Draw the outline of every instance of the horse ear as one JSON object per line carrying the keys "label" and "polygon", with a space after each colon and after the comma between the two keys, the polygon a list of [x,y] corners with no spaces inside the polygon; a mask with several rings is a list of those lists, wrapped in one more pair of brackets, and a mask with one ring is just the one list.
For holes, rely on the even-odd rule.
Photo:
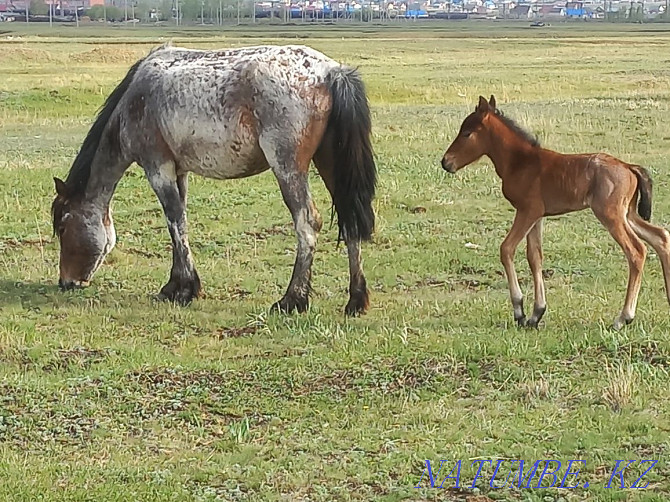
{"label": "horse ear", "polygon": [[489,102],[489,106],[493,109],[495,110],[497,108],[496,105],[496,100],[494,95],[491,95]]}
{"label": "horse ear", "polygon": [[478,105],[476,109],[477,112],[479,112],[483,113],[488,111],[489,109],[489,104],[486,99],[482,96],[480,96]]}
{"label": "horse ear", "polygon": [[69,194],[69,190],[65,182],[58,178],[54,177],[55,186],[56,194],[64,198],[68,198]]}

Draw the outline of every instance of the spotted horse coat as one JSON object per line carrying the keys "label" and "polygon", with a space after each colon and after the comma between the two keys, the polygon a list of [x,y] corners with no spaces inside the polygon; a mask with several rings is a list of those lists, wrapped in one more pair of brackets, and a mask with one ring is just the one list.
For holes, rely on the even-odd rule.
{"label": "spotted horse coat", "polygon": [[360,258],[360,241],[370,239],[375,221],[372,205],[376,183],[376,170],[370,138],[371,120],[364,84],[357,72],[306,46],[265,46],[209,51],[163,46],[136,63],[108,98],[88,134],[64,182],[56,178],[57,195],[52,206],[54,229],[61,241],[60,286],[65,289],[86,285],[116,242],[110,203],[119,179],[133,161],[142,166],[163,207],[173,245],[173,264],[170,278],[158,296],[185,304],[199,295],[201,287],[188,242],[186,223],[187,178],[189,171],[208,178],[233,179],[256,175],[271,168],[277,179],[284,200],[293,217],[298,242],[295,266],[286,295],[272,307],[285,312],[307,310],[309,299],[312,261],[322,220],[309,193],[307,174],[312,159],[330,192],[338,218],[339,237],[347,243],[350,269],[350,298],[345,310],[349,315],[366,311],[369,301]]}

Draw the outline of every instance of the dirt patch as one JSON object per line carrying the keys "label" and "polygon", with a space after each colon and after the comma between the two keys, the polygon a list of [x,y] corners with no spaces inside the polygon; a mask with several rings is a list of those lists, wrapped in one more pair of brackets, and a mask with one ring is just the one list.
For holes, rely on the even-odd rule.
{"label": "dirt patch", "polygon": [[289,224],[277,224],[270,227],[257,232],[245,231],[244,234],[259,240],[264,240],[271,236],[278,235],[293,235],[293,226]]}
{"label": "dirt patch", "polygon": [[467,378],[467,370],[462,363],[451,360],[443,360],[435,358],[399,364],[397,360],[387,360],[379,362],[374,365],[366,363],[359,367],[343,369],[338,369],[327,375],[321,375],[304,383],[301,387],[294,389],[294,395],[299,396],[322,393],[344,394],[352,391],[363,392],[371,390],[378,390],[384,392],[396,392],[400,390],[416,389],[433,386],[447,379],[459,379]]}
{"label": "dirt patch", "polygon": [[52,360],[44,365],[42,369],[47,372],[68,370],[72,368],[88,369],[92,364],[102,362],[107,358],[111,351],[107,349],[93,349],[82,347],[77,347],[70,349],[58,350]]}
{"label": "dirt patch", "polygon": [[136,255],[141,256],[147,258],[161,258],[162,256],[160,253],[148,251],[145,251],[141,249],[135,248],[124,248],[123,251],[127,253]]}
{"label": "dirt patch", "polygon": [[9,238],[0,240],[0,251],[7,249],[13,249],[11,250],[19,249],[23,247],[42,247],[51,244],[53,241],[49,239],[22,239]]}
{"label": "dirt patch", "polygon": [[248,326],[244,327],[232,327],[224,328],[217,330],[216,334],[217,338],[221,339],[230,338],[235,338],[255,334],[259,330],[259,326]]}
{"label": "dirt patch", "polygon": [[0,62],[19,61],[24,64],[35,63],[46,63],[60,60],[49,52],[37,49],[12,46],[5,46],[0,52]]}
{"label": "dirt patch", "polygon": [[630,356],[631,362],[642,362],[654,366],[665,368],[670,367],[670,355],[667,350],[660,346],[658,342],[654,340],[646,340],[648,341],[633,342],[622,345],[616,348],[606,346],[601,344],[593,347],[592,350],[599,355],[603,355],[609,359],[615,359],[623,355]]}
{"label": "dirt patch", "polygon": [[73,60],[80,63],[123,63],[134,62],[140,58],[141,56],[134,51],[117,47],[97,47],[93,49],[79,54],[72,55]]}

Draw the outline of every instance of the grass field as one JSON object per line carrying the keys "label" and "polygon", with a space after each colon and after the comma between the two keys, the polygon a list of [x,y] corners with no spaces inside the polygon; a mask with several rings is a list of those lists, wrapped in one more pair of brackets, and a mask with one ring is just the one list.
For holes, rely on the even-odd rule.
{"label": "grass field", "polygon": [[[0,500],[137,501],[384,500],[534,500],[668,500],[670,496],[670,320],[658,258],[649,253],[636,321],[619,333],[608,329],[622,305],[627,271],[622,252],[589,212],[550,219],[545,226],[545,269],[549,310],[539,332],[516,329],[497,250],[513,218],[492,167],[485,160],[450,177],[439,168],[440,157],[479,95],[495,94],[501,109],[537,135],[545,146],[567,152],[602,150],[648,167],[655,181],[654,222],[670,227],[670,34],[657,27],[574,24],[534,31],[524,24],[456,23],[422,30],[406,25],[390,28],[277,28],[264,34],[259,29],[161,31],[153,30],[13,27],[0,38]],[[336,246],[336,228],[323,227],[315,260],[312,309],[305,316],[268,316],[267,307],[281,296],[290,276],[295,243],[289,215],[271,173],[237,181],[219,182],[192,177],[189,199],[190,240],[206,295],[186,309],[151,300],[168,278],[171,254],[162,212],[140,169],[133,166],[121,182],[113,204],[119,243],[86,291],[57,292],[58,247],[51,235],[49,209],[53,194],[52,176],[65,176],[99,105],[136,59],[162,40],[171,39],[180,44],[202,48],[266,43],[305,43],[362,70],[372,104],[379,173],[377,236],[362,252],[373,304],[369,314],[353,321],[342,318],[348,275],[345,251]],[[584,459],[579,479],[589,489],[490,489],[486,477],[472,491],[473,459]],[[427,460],[464,460],[460,490],[415,488]],[[661,460],[645,477],[646,489],[605,488],[616,459]],[[327,223],[330,202],[316,175],[311,188]],[[516,258],[524,292],[532,293],[523,246]],[[634,464],[624,478],[629,487],[641,470]]]}

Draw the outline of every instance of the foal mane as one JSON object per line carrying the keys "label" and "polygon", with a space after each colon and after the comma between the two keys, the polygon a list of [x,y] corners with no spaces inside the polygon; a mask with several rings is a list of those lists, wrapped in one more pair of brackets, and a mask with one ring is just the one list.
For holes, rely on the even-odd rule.
{"label": "foal mane", "polygon": [[539,139],[534,135],[525,130],[514,121],[510,118],[504,115],[502,111],[501,111],[496,108],[495,111],[495,115],[509,128],[524,140],[534,147],[539,147],[540,143]]}

